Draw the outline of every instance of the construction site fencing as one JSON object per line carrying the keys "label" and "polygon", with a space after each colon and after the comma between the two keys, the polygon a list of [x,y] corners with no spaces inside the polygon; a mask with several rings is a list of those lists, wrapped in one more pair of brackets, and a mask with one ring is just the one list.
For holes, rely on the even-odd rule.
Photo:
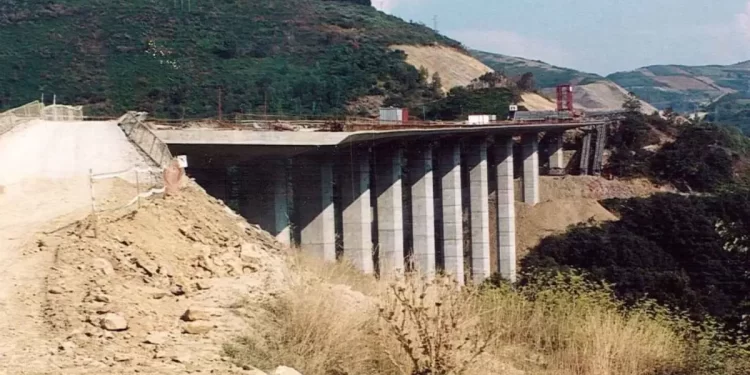
{"label": "construction site fencing", "polygon": [[[133,167],[125,170],[115,172],[95,174],[90,169],[91,195],[91,201],[92,211],[95,213],[120,210],[134,205],[140,202],[141,199],[148,198],[155,194],[162,194],[166,191],[163,183],[159,182],[163,170],[159,168],[141,168]],[[96,182],[109,179],[121,179],[120,184],[110,183],[107,187],[108,192],[115,191],[115,194],[108,194],[115,197],[108,201],[100,199],[97,205],[96,186]],[[129,195],[121,194],[128,186],[132,187],[133,194]]]}
{"label": "construction site fencing", "polygon": [[0,135],[4,134],[12,129],[17,125],[23,122],[33,119],[40,119],[44,106],[41,102],[35,101],[22,106],[0,113]]}
{"label": "construction site fencing", "polygon": [[70,106],[53,104],[55,105],[43,106],[42,109],[41,118],[47,121],[82,121],[84,118],[83,114],[83,110],[81,106]]}
{"label": "construction site fencing", "polygon": [[161,178],[163,170],[159,168],[143,168],[133,167],[126,170],[114,172],[94,174],[93,170],[89,170],[91,210],[94,222],[95,234],[98,238],[98,227],[99,215],[103,213],[114,212],[126,210],[136,210],[141,207],[142,200],[166,192],[166,186]]}
{"label": "construction site fencing", "polygon": [[171,164],[173,157],[167,145],[156,136],[152,131],[144,122],[146,114],[142,112],[128,112],[117,121],[127,137],[135,144],[158,165],[163,168],[167,167]]}

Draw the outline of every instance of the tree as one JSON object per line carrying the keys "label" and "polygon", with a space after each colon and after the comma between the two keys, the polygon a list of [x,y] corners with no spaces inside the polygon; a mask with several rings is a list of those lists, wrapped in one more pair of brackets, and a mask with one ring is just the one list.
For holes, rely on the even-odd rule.
{"label": "tree", "polygon": [[434,96],[438,97],[442,97],[443,95],[442,80],[438,72],[435,72],[432,77],[432,81],[430,87],[432,91]]}
{"label": "tree", "polygon": [[626,110],[630,112],[640,112],[642,108],[642,105],[640,101],[636,95],[632,92],[630,92],[627,97],[622,107]]}
{"label": "tree", "polygon": [[521,76],[517,83],[517,87],[522,91],[533,91],[535,88],[535,78],[533,73],[531,72],[527,72]]}
{"label": "tree", "polygon": [[419,78],[420,82],[426,82],[428,77],[429,77],[429,72],[427,68],[423,66],[420,66],[419,71]]}
{"label": "tree", "polygon": [[750,280],[747,276],[750,259],[747,254],[745,229],[750,221],[750,198],[745,190],[712,196],[688,197],[675,194],[659,194],[648,198],[616,199],[602,202],[608,209],[618,213],[621,220],[597,226],[580,225],[569,230],[566,234],[545,238],[522,262],[524,271],[558,271],[573,268],[585,271],[592,280],[611,282],[618,296],[632,304],[643,298],[651,298],[669,306],[687,310],[695,318],[699,319],[709,314],[733,328],[741,328],[743,317],[750,314]]}

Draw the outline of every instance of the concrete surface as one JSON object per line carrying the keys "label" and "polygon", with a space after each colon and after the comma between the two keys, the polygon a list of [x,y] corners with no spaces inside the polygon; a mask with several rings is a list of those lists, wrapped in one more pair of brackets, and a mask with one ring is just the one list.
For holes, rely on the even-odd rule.
{"label": "concrete surface", "polygon": [[522,137],[523,161],[523,201],[528,204],[535,205],[540,202],[539,187],[539,176],[538,145],[539,143],[537,134],[524,134]]}
{"label": "concrete surface", "polygon": [[342,167],[339,171],[341,177],[342,203],[343,257],[362,272],[369,274],[374,272],[373,255],[371,208],[370,191],[370,158],[367,150],[352,150],[342,155]]}
{"label": "concrete surface", "polygon": [[497,256],[499,273],[505,278],[514,282],[516,278],[516,239],[514,173],[513,147],[515,143],[511,137],[498,138],[495,144],[495,163],[497,183],[497,220],[498,252]]}
{"label": "concrete surface", "polygon": [[462,197],[461,172],[461,148],[459,142],[450,142],[438,149],[438,177],[441,183],[442,220],[437,220],[442,222],[444,264],[445,272],[454,276],[460,284],[464,284],[464,251]]}
{"label": "concrete surface", "polygon": [[378,238],[379,267],[381,276],[391,276],[400,274],[405,271],[404,258],[403,185],[401,176],[402,172],[403,148],[395,148],[379,149],[375,151],[375,179],[374,183],[376,191],[377,234]]}
{"label": "concrete surface", "polygon": [[431,145],[427,144],[412,150],[408,158],[408,169],[411,192],[412,230],[413,246],[413,260],[415,269],[429,279],[434,276],[436,264],[435,223],[433,167],[433,150]]}
{"label": "concrete surface", "polygon": [[480,284],[491,275],[490,254],[489,205],[489,191],[487,149],[487,139],[481,138],[467,142],[466,152],[467,156],[467,168],[469,168],[470,214],[471,237],[472,279],[475,284]]}

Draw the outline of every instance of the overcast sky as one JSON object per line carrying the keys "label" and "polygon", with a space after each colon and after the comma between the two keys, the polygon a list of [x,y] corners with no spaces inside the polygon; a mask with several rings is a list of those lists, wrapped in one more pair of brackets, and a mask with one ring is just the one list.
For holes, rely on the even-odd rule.
{"label": "overcast sky", "polygon": [[704,65],[709,64],[730,64],[750,59],[750,1],[744,0],[489,0],[371,0],[376,7],[407,20],[418,21],[432,27],[434,15],[438,17],[438,30],[472,48],[545,61],[553,64],[601,74],[635,69],[644,66],[658,64]]}

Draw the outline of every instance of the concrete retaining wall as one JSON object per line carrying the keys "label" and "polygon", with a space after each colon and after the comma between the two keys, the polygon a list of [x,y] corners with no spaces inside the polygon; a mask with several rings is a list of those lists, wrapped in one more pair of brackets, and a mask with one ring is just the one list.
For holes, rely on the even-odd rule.
{"label": "concrete retaining wall", "polygon": [[146,117],[146,113],[142,112],[128,112],[118,120],[118,124],[129,139],[141,149],[145,153],[158,165],[165,169],[170,164],[173,158],[167,145],[158,138],[143,122]]}
{"label": "concrete retaining wall", "polygon": [[4,134],[20,123],[34,119],[39,119],[44,108],[43,104],[38,101],[35,101],[23,106],[0,113],[0,135]]}

